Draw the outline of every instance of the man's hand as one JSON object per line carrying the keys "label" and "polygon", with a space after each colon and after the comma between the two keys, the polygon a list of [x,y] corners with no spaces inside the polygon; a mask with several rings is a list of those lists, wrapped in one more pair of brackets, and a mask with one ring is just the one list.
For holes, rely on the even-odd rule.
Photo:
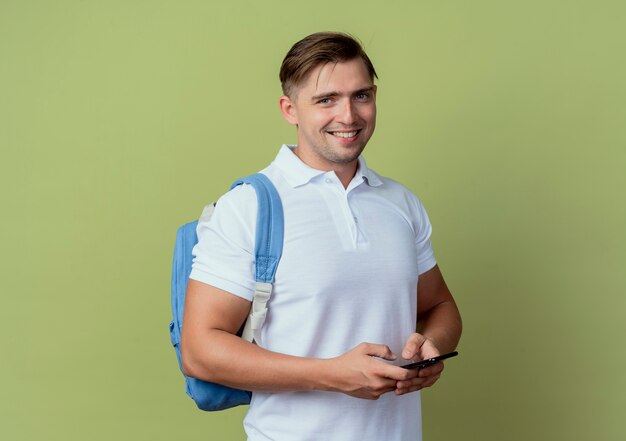
{"label": "man's hand", "polygon": [[[407,380],[397,381],[394,393],[397,395],[402,395],[408,393],[417,391],[427,387],[431,387],[439,379],[444,367],[443,362],[439,362],[425,368],[408,370],[414,373],[413,377]],[[402,352],[402,357],[408,360],[418,361],[438,356],[440,353],[431,340],[418,333],[413,333],[407,340]]]}
{"label": "man's hand", "polygon": [[338,357],[329,360],[332,364],[331,368],[334,372],[333,379],[333,389],[351,396],[359,398],[375,400],[385,393],[397,390],[397,383],[410,383],[418,374],[418,370],[409,370],[388,364],[373,357],[378,357],[388,360],[393,360],[398,357],[385,345],[366,343],[362,343],[350,351]]}

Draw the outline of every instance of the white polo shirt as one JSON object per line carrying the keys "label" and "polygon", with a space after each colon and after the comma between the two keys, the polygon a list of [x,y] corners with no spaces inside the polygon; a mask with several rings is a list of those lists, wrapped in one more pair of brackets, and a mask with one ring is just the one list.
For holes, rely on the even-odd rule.
{"label": "white polo shirt", "polygon": [[[368,169],[364,159],[360,157],[357,173],[346,190],[334,173],[316,170],[303,163],[285,144],[271,165],[262,171],[276,186],[283,204],[285,219],[284,245],[266,321],[261,333],[260,345],[272,351],[303,357],[331,358],[343,354],[363,342],[387,344],[396,354],[400,353],[410,333],[415,332],[417,303],[417,277],[436,265],[430,241],[431,226],[421,202],[405,187]],[[398,397],[389,392],[375,402],[333,392],[287,392],[283,393],[254,393],[244,424],[250,441],[336,440],[340,441],[421,440],[421,413],[419,392]],[[199,242],[194,249],[195,259],[190,277],[252,301],[254,293],[254,241],[257,208],[256,195],[252,187],[245,185],[236,188],[220,198],[211,220],[201,218],[198,227]]]}

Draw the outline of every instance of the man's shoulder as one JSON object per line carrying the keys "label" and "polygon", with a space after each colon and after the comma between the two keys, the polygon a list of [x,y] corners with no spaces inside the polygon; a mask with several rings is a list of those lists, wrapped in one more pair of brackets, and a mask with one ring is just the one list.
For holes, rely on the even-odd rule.
{"label": "man's shoulder", "polygon": [[380,174],[369,168],[368,172],[369,176],[369,180],[376,182],[377,180],[380,184],[380,189],[386,192],[391,192],[401,194],[409,194],[415,196],[414,192],[410,189],[404,184],[397,180]]}
{"label": "man's shoulder", "polygon": [[395,179],[383,176],[369,169],[369,174],[375,176],[379,181],[381,185],[374,187],[381,197],[399,207],[409,211],[419,213],[424,211],[424,207],[420,199],[414,191],[404,184]]}
{"label": "man's shoulder", "polygon": [[[235,187],[226,192],[219,197],[215,203],[215,207],[211,214],[210,218],[231,218],[236,217],[242,219],[255,219],[257,210],[257,198],[256,193],[252,185],[244,184]],[[207,212],[207,208],[208,206],[204,208]],[[204,219],[204,213],[201,219]]]}

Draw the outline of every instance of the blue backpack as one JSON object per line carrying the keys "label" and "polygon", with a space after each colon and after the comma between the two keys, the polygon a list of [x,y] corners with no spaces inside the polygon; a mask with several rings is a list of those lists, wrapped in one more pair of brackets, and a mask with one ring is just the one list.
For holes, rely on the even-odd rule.
{"label": "blue backpack", "polygon": [[[267,302],[271,294],[276,271],[282,252],[284,229],[283,209],[279,195],[271,182],[265,175],[259,173],[236,181],[230,189],[242,184],[251,184],[256,192],[258,203],[258,212],[256,224],[255,255],[256,290],[250,313],[241,337],[249,341],[258,340],[258,334],[264,322],[267,309]],[[180,340],[187,283],[189,279],[193,257],[192,250],[198,240],[196,232],[197,220],[186,224],[178,229],[175,246],[172,273],[171,296],[173,319],[169,324],[171,342],[175,349],[181,371],[182,367],[180,347]],[[250,402],[251,392],[236,389],[213,383],[206,382],[186,375],[186,392],[195,402],[200,409],[210,411],[225,409]]]}

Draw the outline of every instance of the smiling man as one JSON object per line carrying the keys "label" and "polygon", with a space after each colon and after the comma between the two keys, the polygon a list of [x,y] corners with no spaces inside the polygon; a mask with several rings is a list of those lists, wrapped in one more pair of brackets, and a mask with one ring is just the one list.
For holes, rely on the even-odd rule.
{"label": "smiling man", "polygon": [[373,83],[373,69],[370,73],[361,57],[339,63],[328,63],[318,66],[309,74],[309,78],[298,88],[285,86],[291,93],[282,97],[279,102],[281,110],[286,120],[298,127],[298,144],[294,151],[305,164],[321,170],[334,170],[345,185],[354,175],[359,156],[374,132],[376,117],[376,87]]}
{"label": "smiling man", "polygon": [[442,362],[420,370],[399,368],[388,361],[420,360],[454,350],[461,335],[461,317],[435,260],[430,240],[431,226],[421,202],[405,187],[370,170],[361,154],[374,131],[376,120],[376,71],[357,40],[342,33],[316,33],[296,43],[286,55],[279,74],[284,93],[278,103],[285,120],[296,127],[298,145],[283,145],[273,163],[263,170],[279,191],[285,214],[285,238],[266,321],[254,345],[235,336],[246,319],[254,293],[254,238],[256,219],[256,193],[250,186],[239,186],[221,198],[211,219],[199,221],[195,258],[187,292],[181,349],[184,372],[194,377],[254,392],[244,426],[249,440],[342,440],[421,440],[421,408],[419,390],[434,385],[443,370]]}

